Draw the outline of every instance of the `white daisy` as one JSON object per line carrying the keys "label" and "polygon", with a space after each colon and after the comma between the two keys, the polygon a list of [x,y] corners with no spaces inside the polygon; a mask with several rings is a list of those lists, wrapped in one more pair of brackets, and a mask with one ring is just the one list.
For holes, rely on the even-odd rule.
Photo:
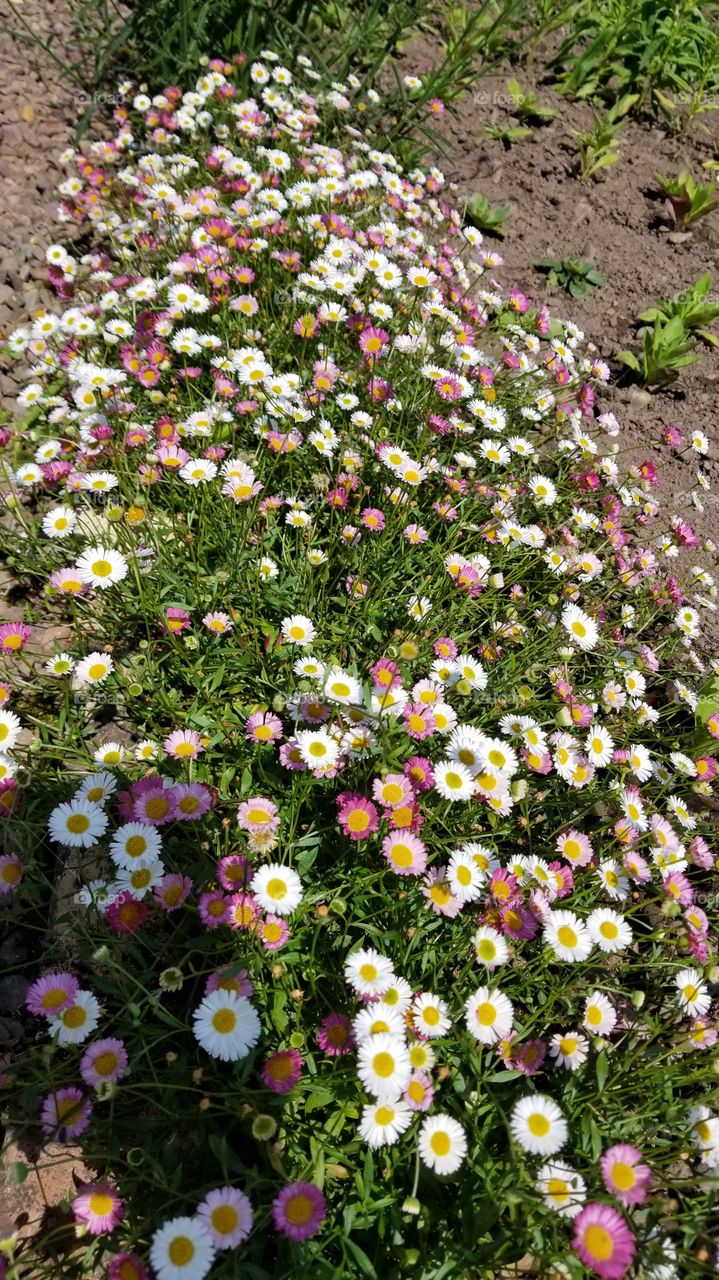
{"label": "white daisy", "polygon": [[363,948],[351,954],[345,962],[344,971],[345,979],[360,996],[380,996],[391,987],[399,985],[399,980],[395,979],[391,961],[372,948]]}
{"label": "white daisy", "polygon": [[445,1002],[438,997],[429,993],[422,993],[415,998],[412,1007],[412,1021],[417,1032],[430,1039],[442,1037],[451,1025],[448,1008]]}
{"label": "white daisy", "polygon": [[468,800],[474,795],[475,785],[473,777],[469,769],[463,765],[453,761],[441,761],[435,767],[435,776],[434,785],[439,794],[444,798],[451,801]]}
{"label": "white daisy", "polygon": [[98,1025],[100,1013],[99,1002],[91,992],[79,989],[72,1004],[59,1015],[49,1020],[50,1035],[57,1035],[57,1042],[61,1045],[71,1045],[80,1044],[89,1037]]}
{"label": "white daisy", "polygon": [[674,980],[683,1010],[696,1017],[705,1015],[711,1006],[711,997],[700,970],[692,968],[685,968],[676,975]]}
{"label": "white daisy", "polygon": [[513,1108],[510,1123],[510,1130],[513,1138],[524,1150],[532,1154],[543,1155],[551,1155],[560,1150],[567,1140],[568,1128],[561,1110],[551,1098],[540,1094],[531,1094],[519,1100]]}
{"label": "white daisy", "polygon": [[465,1132],[461,1125],[451,1117],[441,1112],[424,1119],[420,1129],[418,1142],[419,1154],[425,1165],[440,1175],[450,1175],[459,1169],[467,1154],[467,1141]]}
{"label": "white daisy", "polygon": [[491,970],[506,962],[509,954],[509,949],[505,937],[491,926],[481,926],[476,932],[473,939],[473,944],[478,962]]}
{"label": "white daisy", "polygon": [[551,948],[557,958],[571,963],[584,960],[589,956],[592,948],[592,940],[584,923],[572,911],[558,910],[550,913],[544,924],[544,940]]}
{"label": "white daisy", "polygon": [[402,1101],[384,1102],[365,1105],[361,1113],[359,1132],[364,1141],[372,1148],[393,1145],[409,1126],[413,1118],[413,1111]]}
{"label": "white daisy", "polygon": [[584,651],[592,650],[596,646],[599,636],[597,627],[593,620],[585,612],[575,605],[568,605],[562,610],[561,623],[575,643]]}
{"label": "white daisy", "polygon": [[511,1001],[502,993],[498,991],[493,992],[487,987],[481,987],[465,1002],[465,1020],[468,1030],[480,1044],[491,1045],[507,1037],[512,1028],[514,1017],[514,1009]]}
{"label": "white daisy", "polygon": [[396,1100],[405,1088],[411,1074],[411,1067],[406,1044],[400,1036],[388,1034],[379,1034],[359,1046],[357,1057],[357,1074],[368,1092],[379,1100]]}
{"label": "white daisy", "polygon": [[583,1178],[568,1165],[558,1162],[549,1162],[540,1168],[537,1175],[536,1186],[548,1206],[559,1214],[570,1219],[577,1216],[586,1198],[586,1185]]}
{"label": "white daisy", "polygon": [[124,579],[128,571],[127,561],[123,555],[114,549],[98,546],[86,550],[76,561],[76,566],[80,580],[84,583],[104,589]]}
{"label": "white daisy", "polygon": [[597,908],[591,913],[586,922],[587,929],[592,940],[604,953],[611,953],[623,951],[632,944],[633,936],[631,928],[623,916],[610,908]]}
{"label": "white daisy", "polygon": [[150,1250],[150,1261],[158,1280],[203,1280],[212,1266],[215,1256],[215,1248],[209,1233],[199,1218],[179,1217],[168,1221],[153,1235]]}
{"label": "white daisy", "polygon": [[246,1057],[259,1039],[261,1030],[260,1021],[256,1011],[248,999],[237,995],[235,991],[218,988],[204,998],[193,1014],[193,1034],[200,1045],[211,1056],[226,1061],[236,1061]]}
{"label": "white daisy", "polygon": [[90,848],[104,833],[107,826],[107,818],[102,808],[80,797],[59,805],[51,812],[48,827],[51,839],[68,847]]}
{"label": "white daisy", "polygon": [[281,626],[281,633],[287,643],[303,646],[310,644],[316,638],[316,631],[310,619],[302,615],[292,615],[283,619]]}
{"label": "white daisy", "polygon": [[264,910],[287,916],[297,909],[302,899],[302,883],[298,874],[291,868],[275,863],[271,863],[259,868],[255,873],[250,884],[250,889]]}

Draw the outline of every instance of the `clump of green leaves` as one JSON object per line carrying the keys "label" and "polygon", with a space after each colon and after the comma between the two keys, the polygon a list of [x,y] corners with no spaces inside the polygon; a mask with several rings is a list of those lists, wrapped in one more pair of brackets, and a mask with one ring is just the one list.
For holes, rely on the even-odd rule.
{"label": "clump of green leaves", "polygon": [[557,114],[556,110],[541,105],[537,95],[533,92],[525,92],[516,79],[511,79],[506,82],[506,87],[515,104],[513,111],[520,121],[525,121],[533,123],[544,123],[554,118]]}
{"label": "clump of green leaves", "polygon": [[624,98],[603,115],[593,109],[592,114],[594,127],[591,132],[572,131],[577,141],[577,148],[580,160],[580,180],[586,181],[595,176],[598,172],[615,164],[619,158],[619,135],[624,117],[631,107],[633,99]]}
{"label": "clump of green leaves", "polygon": [[669,320],[678,317],[687,331],[695,335],[713,347],[719,347],[719,338],[707,328],[719,318],[719,302],[710,300],[708,295],[712,284],[711,272],[706,272],[695,283],[672,300],[659,302],[641,313],[637,319],[642,323],[654,324],[658,319]]}
{"label": "clump of green leaves", "polygon": [[574,10],[563,41],[551,65],[559,74],[558,85],[561,92],[574,97],[590,99],[600,96],[610,101],[628,93],[637,107],[654,106],[669,115],[675,108],[673,94],[689,102],[692,115],[702,108],[694,99],[695,86],[701,86],[701,99],[705,100],[719,89],[719,54],[716,31],[719,3],[715,0],[605,0],[600,4],[580,0]]}
{"label": "clump of green leaves", "polygon": [[719,185],[714,181],[698,184],[687,170],[683,170],[675,177],[665,177],[658,173],[654,175],[665,197],[670,214],[677,228],[683,230],[710,213],[719,206]]}
{"label": "clump of green leaves", "polygon": [[464,213],[465,219],[482,231],[502,237],[506,234],[503,224],[509,212],[509,204],[493,206],[481,193],[477,193],[465,202]]}
{"label": "clump of green leaves", "polygon": [[518,125],[493,125],[486,126],[485,132],[488,137],[494,140],[500,141],[507,151],[515,143],[523,140],[531,136],[532,130],[526,126]]}
{"label": "clump of green leaves", "polygon": [[647,387],[660,386],[676,381],[682,369],[697,362],[701,357],[695,346],[690,340],[690,335],[679,316],[674,316],[670,321],[658,316],[653,324],[644,329],[642,349],[639,356],[627,350],[618,352],[616,358],[639,376],[639,380]]}
{"label": "clump of green leaves", "polygon": [[539,260],[534,264],[536,269],[547,274],[548,282],[552,287],[561,287],[573,297],[580,297],[586,294],[590,287],[598,287],[604,283],[604,279],[591,262],[573,258]]}

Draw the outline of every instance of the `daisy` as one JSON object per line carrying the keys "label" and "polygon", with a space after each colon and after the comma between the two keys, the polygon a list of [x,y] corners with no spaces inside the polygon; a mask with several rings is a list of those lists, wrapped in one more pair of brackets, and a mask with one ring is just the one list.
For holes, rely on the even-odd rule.
{"label": "daisy", "polygon": [[371,997],[380,996],[395,982],[391,961],[370,947],[356,951],[347,958],[344,967],[345,980],[354,988],[358,995]]}
{"label": "daisy", "polygon": [[123,1203],[114,1187],[101,1183],[84,1188],[72,1201],[71,1206],[76,1222],[84,1226],[91,1235],[100,1235],[112,1232],[124,1215]]}
{"label": "daisy", "polygon": [[215,1257],[215,1248],[210,1234],[204,1222],[196,1217],[178,1217],[167,1222],[152,1236],[149,1254],[151,1264],[158,1280],[203,1280],[211,1268]]}
{"label": "daisy", "polygon": [[301,759],[312,769],[323,769],[328,770],[334,767],[339,758],[340,749],[338,743],[326,729],[317,730],[301,730],[296,733],[295,737]]}
{"label": "daisy", "polygon": [[587,919],[586,925],[590,938],[605,953],[621,952],[632,944],[633,936],[631,928],[623,916],[609,908],[596,908]]}
{"label": "daisy", "polygon": [[634,1238],[624,1220],[616,1210],[607,1205],[592,1203],[586,1206],[574,1220],[574,1234],[572,1246],[583,1262],[603,1280],[621,1280],[630,1268],[635,1254],[635,1243]]}
{"label": "daisy", "polygon": [[117,779],[106,770],[86,776],[76,794],[83,796],[93,804],[104,804],[117,790]]}
{"label": "daisy", "polygon": [[468,800],[472,797],[475,789],[474,779],[470,770],[460,763],[452,761],[441,761],[434,767],[435,779],[434,785],[439,794],[444,798],[451,801]]}
{"label": "daisy", "polygon": [[132,822],[123,825],[115,833],[110,844],[109,853],[116,865],[128,868],[158,860],[162,845],[161,837],[156,828],[139,822]]}
{"label": "daisy", "polygon": [[5,709],[0,709],[0,748],[5,752],[12,751],[17,742],[20,731],[22,727],[19,719],[12,711]]}
{"label": "daisy", "polygon": [[708,1012],[711,1004],[711,997],[699,969],[687,968],[680,971],[675,977],[674,982],[678,992],[681,1006],[684,1011],[694,1016],[702,1016]]}
{"label": "daisy", "polygon": [[253,1223],[253,1210],[249,1198],[237,1188],[227,1186],[210,1191],[198,1207],[196,1215],[207,1231],[216,1249],[234,1248],[243,1242],[250,1233]]}
{"label": "daisy", "polygon": [[598,767],[604,767],[611,763],[614,749],[613,739],[606,729],[601,726],[593,725],[588,734],[584,744],[584,749],[591,763]]}
{"label": "daisy", "polygon": [[464,902],[474,901],[481,896],[482,889],[486,881],[485,875],[471,854],[465,850],[455,850],[451,855],[448,867],[448,880],[453,893]]}
{"label": "daisy", "polygon": [[284,1094],[291,1091],[299,1080],[302,1074],[303,1060],[301,1054],[295,1049],[277,1051],[271,1055],[263,1067],[261,1073],[264,1084],[274,1092],[278,1094]]}
{"label": "daisy", "polygon": [[362,703],[362,686],[356,678],[346,673],[339,668],[334,668],[325,681],[324,688],[325,695],[333,701],[346,705],[356,705]]}
{"label": "daisy", "polygon": [[599,636],[597,627],[593,620],[585,612],[575,605],[567,605],[564,609],[561,616],[561,623],[572,639],[583,651],[590,651],[596,646]]}
{"label": "daisy", "polygon": [[548,1206],[563,1217],[574,1218],[579,1213],[586,1198],[586,1185],[583,1178],[568,1165],[560,1162],[549,1162],[541,1167],[537,1175],[536,1186]]}
{"label": "daisy", "polygon": [[69,972],[54,972],[45,975],[32,983],[28,990],[25,1001],[27,1008],[32,1014],[52,1019],[73,1005],[78,992],[78,980]]}
{"label": "daisy", "polygon": [[481,926],[476,932],[473,939],[473,944],[478,963],[483,964],[486,968],[491,970],[506,962],[509,955],[509,949],[503,934],[490,926]]}
{"label": "daisy", "polygon": [[575,1032],[555,1033],[550,1042],[550,1054],[558,1064],[569,1070],[576,1070],[587,1060],[589,1044],[585,1037]]}
{"label": "daisy", "polygon": [[283,619],[281,625],[281,632],[287,643],[303,646],[309,645],[316,638],[316,631],[310,619],[302,615],[292,615]]}
{"label": "daisy", "polygon": [[95,1029],[99,1021],[100,1007],[96,998],[90,991],[78,990],[72,1004],[57,1015],[49,1020],[49,1031],[57,1040],[60,1045],[72,1045],[82,1043]]}
{"label": "daisy", "polygon": [[413,1117],[413,1111],[402,1101],[387,1102],[367,1104],[363,1107],[360,1119],[359,1134],[373,1150],[383,1146],[393,1145],[409,1126]]}
{"label": "daisy", "polygon": [[68,847],[90,848],[104,833],[107,826],[107,818],[102,809],[79,797],[58,806],[51,812],[48,827],[51,839]]}
{"label": "daisy", "polygon": [[551,1155],[560,1150],[567,1140],[568,1132],[567,1124],[561,1111],[553,1099],[541,1094],[531,1094],[519,1100],[513,1108],[510,1123],[511,1136],[527,1152],[539,1155]]}
{"label": "daisy", "polygon": [[112,548],[97,546],[89,549],[82,553],[75,563],[80,581],[86,584],[104,589],[124,579],[128,571],[128,563],[124,556]]}
{"label": "daisy", "polygon": [[163,741],[163,748],[167,754],[181,760],[193,760],[205,750],[199,734],[193,730],[181,730],[177,729]]}
{"label": "daisy", "polygon": [[607,997],[596,990],[586,1001],[583,1022],[583,1026],[594,1035],[605,1037],[612,1033],[617,1020],[617,1016],[613,1006]]}
{"label": "daisy", "polygon": [[249,887],[262,908],[282,916],[288,915],[297,909],[302,899],[302,882],[294,869],[275,863],[271,863],[259,868],[253,877]]}
{"label": "daisy", "polygon": [[402,1014],[398,1009],[388,1007],[381,999],[372,1001],[368,1007],[360,1011],[353,1023],[353,1030],[357,1043],[362,1043],[372,1037],[383,1033],[402,1037],[406,1031],[406,1025]]}
{"label": "daisy", "polygon": [[419,875],[425,871],[427,862],[426,848],[422,840],[410,832],[392,832],[382,841],[382,853],[388,863],[398,875]]}
{"label": "daisy", "polygon": [[468,1030],[480,1044],[490,1045],[507,1038],[512,1028],[514,1017],[514,1009],[511,1001],[499,991],[491,992],[488,987],[481,987],[465,1002],[465,1020]]}
{"label": "daisy", "polygon": [[406,1045],[401,1037],[382,1033],[373,1037],[358,1048],[357,1074],[368,1092],[379,1100],[396,1100],[405,1088],[411,1073],[411,1068]]}
{"label": "daisy", "polygon": [[586,926],[574,913],[564,910],[550,912],[544,926],[544,940],[551,948],[557,958],[571,963],[585,960],[590,954],[592,947],[592,940]]}
{"label": "daisy", "polygon": [[276,1229],[282,1234],[299,1243],[315,1235],[326,1217],[326,1203],[322,1192],[312,1183],[299,1181],[282,1189],[272,1204],[272,1216]]}
{"label": "daisy", "polygon": [[236,1061],[245,1057],[258,1041],[261,1029],[259,1018],[254,1008],[246,998],[238,996],[232,991],[218,989],[206,996],[193,1014],[193,1032],[198,1042],[211,1056],[226,1061]]}
{"label": "daisy", "polygon": [[641,1203],[646,1198],[652,1179],[651,1171],[647,1165],[642,1162],[642,1156],[639,1150],[629,1144],[618,1144],[613,1146],[604,1153],[599,1161],[603,1181],[608,1192],[614,1195],[625,1206]]}
{"label": "daisy", "polygon": [[107,654],[96,652],[92,652],[84,658],[77,662],[75,669],[75,679],[78,685],[91,684],[99,684],[105,681],[114,670],[114,665],[111,657]]}
{"label": "daisy", "polygon": [[97,1087],[98,1085],[115,1083],[122,1078],[128,1064],[128,1056],[122,1040],[110,1037],[95,1041],[85,1051],[79,1065],[79,1071],[85,1083],[91,1087]]}
{"label": "daisy", "polygon": [[59,1089],[45,1098],[41,1108],[41,1123],[43,1132],[59,1141],[68,1141],[78,1136],[88,1128],[92,1111],[92,1105],[89,1100],[85,1099],[80,1089],[73,1087]]}
{"label": "daisy", "polygon": [[451,1025],[448,1008],[445,1002],[439,998],[429,993],[423,993],[415,998],[412,1007],[412,1021],[417,1032],[431,1039],[443,1036]]}
{"label": "daisy", "polygon": [[438,1174],[444,1176],[453,1174],[460,1168],[467,1154],[467,1141],[465,1131],[459,1123],[446,1114],[439,1113],[425,1118],[420,1129],[418,1143],[419,1153],[424,1164]]}

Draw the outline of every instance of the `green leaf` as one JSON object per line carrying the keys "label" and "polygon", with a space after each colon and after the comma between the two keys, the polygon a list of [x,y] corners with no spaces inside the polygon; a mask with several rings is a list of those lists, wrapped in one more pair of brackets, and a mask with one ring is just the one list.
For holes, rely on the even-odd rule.
{"label": "green leaf", "polygon": [[609,1065],[606,1053],[602,1052],[597,1056],[595,1068],[598,1087],[601,1091],[605,1083],[608,1075]]}
{"label": "green leaf", "polygon": [[29,1168],[23,1161],[14,1161],[10,1166],[11,1177],[15,1185],[21,1185],[27,1179],[29,1172]]}
{"label": "green leaf", "polygon": [[616,353],[616,359],[636,371],[639,371],[641,367],[639,361],[635,355],[628,351],[621,351]]}
{"label": "green leaf", "polygon": [[348,1236],[345,1243],[347,1249],[359,1266],[364,1275],[374,1278],[376,1280],[377,1274],[373,1264],[369,1257],[359,1245]]}

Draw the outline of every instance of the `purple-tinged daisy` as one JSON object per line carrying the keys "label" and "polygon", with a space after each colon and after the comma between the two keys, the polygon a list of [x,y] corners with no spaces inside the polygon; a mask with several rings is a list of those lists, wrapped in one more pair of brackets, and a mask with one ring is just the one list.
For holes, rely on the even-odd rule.
{"label": "purple-tinged daisy", "polygon": [[59,1141],[67,1141],[80,1135],[88,1128],[92,1111],[92,1104],[84,1096],[81,1090],[75,1087],[61,1088],[47,1096],[42,1103],[41,1114],[41,1121],[43,1132]]}
{"label": "purple-tinged daisy", "polygon": [[597,1203],[589,1203],[574,1220],[574,1234],[572,1245],[585,1265],[604,1280],[622,1280],[631,1266],[635,1252],[635,1240],[622,1216],[612,1207]]}
{"label": "purple-tinged daisy", "polygon": [[263,1066],[261,1074],[264,1084],[275,1093],[282,1094],[290,1092],[300,1079],[304,1062],[301,1054],[295,1049],[277,1051],[270,1056]]}
{"label": "purple-tinged daisy", "polygon": [[607,1150],[600,1159],[600,1166],[603,1180],[608,1192],[613,1195],[624,1205],[639,1204],[645,1199],[651,1184],[652,1176],[650,1168],[642,1162],[642,1153],[630,1144],[616,1144]]}
{"label": "purple-tinged daisy", "polygon": [[123,1203],[114,1187],[104,1182],[86,1186],[72,1201],[72,1210],[77,1223],[85,1226],[90,1234],[98,1236],[111,1233],[124,1216]]}
{"label": "purple-tinged daisy", "polygon": [[239,1189],[227,1186],[210,1191],[198,1207],[198,1216],[211,1238],[213,1243],[217,1249],[227,1249],[236,1247],[246,1239],[252,1229],[253,1219],[253,1210],[249,1198]]}
{"label": "purple-tinged daisy", "polygon": [[31,985],[26,996],[26,1005],[31,1013],[49,1018],[56,1016],[72,1006],[79,988],[78,980],[70,972],[54,972],[43,976]]}
{"label": "purple-tinged daisy", "polygon": [[314,1184],[303,1181],[298,1181],[282,1189],[272,1204],[272,1214],[276,1229],[294,1241],[300,1242],[310,1238],[316,1234],[326,1216],[326,1203],[323,1194]]}

